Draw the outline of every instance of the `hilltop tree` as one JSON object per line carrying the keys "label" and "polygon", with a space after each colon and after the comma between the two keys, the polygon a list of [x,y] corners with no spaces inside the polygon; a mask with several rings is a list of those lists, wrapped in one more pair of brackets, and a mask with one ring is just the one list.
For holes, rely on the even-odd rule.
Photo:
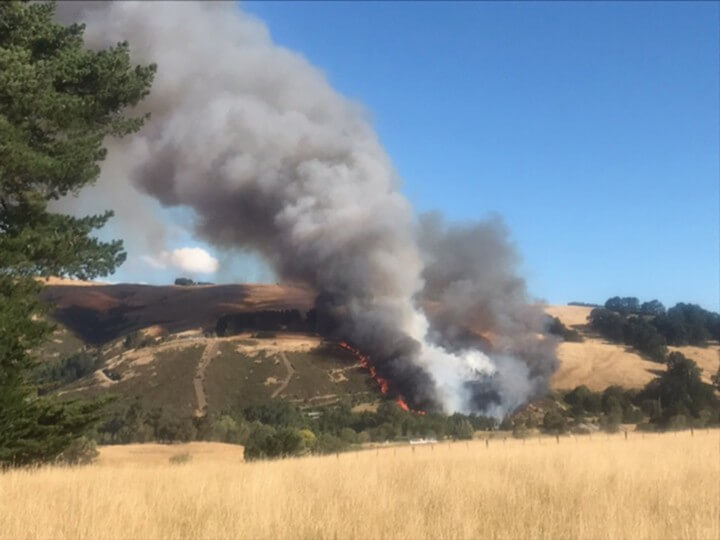
{"label": "hilltop tree", "polygon": [[38,396],[29,378],[34,359],[29,351],[38,346],[51,328],[43,319],[44,309],[38,298],[41,286],[35,277],[59,275],[89,279],[110,274],[125,258],[121,241],[101,242],[90,233],[104,225],[113,213],[78,218],[48,211],[49,202],[74,193],[97,179],[106,151],[102,143],[106,136],[123,136],[139,130],[146,118],[126,115],[126,108],[135,105],[149,92],[156,66],[131,66],[127,42],[98,52],[85,47],[83,40],[84,25],[64,26],[53,22],[55,3],[0,2],[0,465],[35,463],[57,457],[98,418],[98,403],[60,403]]}
{"label": "hilltop tree", "polygon": [[606,309],[619,313],[624,314],[636,313],[640,311],[640,305],[639,300],[635,297],[612,297],[606,301],[605,306]]}
{"label": "hilltop tree", "polygon": [[660,301],[656,300],[651,300],[642,304],[640,308],[640,312],[645,315],[650,315],[654,316],[663,315],[665,312],[665,307]]}

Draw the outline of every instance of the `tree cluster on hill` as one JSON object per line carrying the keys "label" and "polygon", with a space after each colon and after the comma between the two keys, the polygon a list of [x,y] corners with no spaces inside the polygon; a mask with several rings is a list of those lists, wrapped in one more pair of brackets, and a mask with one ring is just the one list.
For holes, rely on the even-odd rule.
{"label": "tree cluster on hill", "polygon": [[44,320],[45,310],[39,299],[40,286],[35,277],[64,276],[88,279],[109,274],[126,258],[120,241],[105,243],[90,234],[105,224],[113,213],[78,218],[48,211],[48,204],[95,181],[100,171],[98,163],[107,155],[102,143],[107,136],[120,137],[138,130],[148,116],[130,117],[124,112],[147,95],[155,73],[155,66],[132,66],[127,42],[105,50],[90,50],[83,45],[83,25],[64,26],[53,22],[55,3],[0,1],[0,467],[51,461],[68,449],[98,417],[99,403],[61,403],[47,396],[40,396],[33,380],[34,361],[33,352],[52,329]]}
{"label": "tree cluster on hill", "polygon": [[626,317],[608,309],[596,308],[590,313],[590,327],[595,330],[608,340],[633,347],[657,362],[663,362],[667,353],[667,342],[664,336],[660,334],[652,322],[645,318],[637,316]]}
{"label": "tree cluster on hill", "polygon": [[47,360],[37,365],[34,371],[34,380],[39,386],[38,390],[40,394],[46,394],[54,390],[63,385],[71,383],[94,372],[103,365],[103,359],[100,354],[86,351],[81,351],[67,357],[56,360]]}
{"label": "tree cluster on hill", "polygon": [[590,315],[590,327],[609,340],[631,346],[658,362],[665,362],[667,354],[667,345],[681,346],[686,345],[705,345],[709,339],[720,339],[720,315],[706,310],[697,305],[680,303],[666,311],[662,303],[656,300],[640,304],[637,298],[629,297],[625,298],[615,297],[607,301],[604,308],[594,308]]}
{"label": "tree cluster on hill", "polygon": [[607,300],[604,306],[606,310],[619,314],[626,319],[635,316],[648,320],[665,339],[668,345],[680,346],[685,345],[702,345],[710,339],[720,340],[720,314],[708,311],[695,304],[679,303],[666,310],[663,304],[657,300],[641,303],[634,297],[614,297]]}

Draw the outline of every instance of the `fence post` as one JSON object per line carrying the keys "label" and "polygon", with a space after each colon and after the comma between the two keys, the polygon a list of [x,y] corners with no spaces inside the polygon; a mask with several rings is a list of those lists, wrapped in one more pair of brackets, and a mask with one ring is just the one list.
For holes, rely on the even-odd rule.
{"label": "fence post", "polygon": [[628,438],[628,434],[626,429],[624,432],[624,439],[627,440]]}
{"label": "fence post", "polygon": [[489,437],[485,439],[485,442],[486,448],[489,448]]}
{"label": "fence post", "polygon": [[559,444],[559,434],[556,434],[556,444],[560,445]]}

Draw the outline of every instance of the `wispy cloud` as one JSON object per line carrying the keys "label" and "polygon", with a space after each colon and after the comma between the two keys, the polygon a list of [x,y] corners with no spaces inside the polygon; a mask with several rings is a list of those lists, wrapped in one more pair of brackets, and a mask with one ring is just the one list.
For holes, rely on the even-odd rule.
{"label": "wispy cloud", "polygon": [[169,251],[163,251],[155,255],[148,255],[142,256],[142,260],[154,268],[159,269],[168,269],[170,268],[193,274],[213,274],[219,269],[219,261],[204,249],[196,247],[185,247]]}

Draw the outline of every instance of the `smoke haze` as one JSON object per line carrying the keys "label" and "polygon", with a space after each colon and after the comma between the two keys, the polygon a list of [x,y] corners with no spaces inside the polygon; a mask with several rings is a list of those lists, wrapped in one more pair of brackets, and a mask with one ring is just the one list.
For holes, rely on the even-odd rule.
{"label": "smoke haze", "polygon": [[192,208],[195,216],[195,234],[219,248],[228,250],[249,249],[261,254],[281,280],[310,284],[318,293],[318,310],[335,336],[353,343],[369,356],[379,372],[413,407],[501,415],[545,389],[555,366],[554,341],[544,335],[542,310],[529,306],[524,282],[515,275],[516,257],[500,220],[464,227],[447,226],[439,216],[418,219],[399,189],[399,179],[361,108],[333,90],[322,73],[297,54],[273,44],[266,26],[238,9],[235,3],[120,2],[116,3],[59,3],[57,16],[63,21],[82,20],[87,23],[86,40],[90,46],[102,47],[128,39],[135,63],[158,63],[158,72],[151,93],[138,108],[153,115],[139,135],[108,143],[112,162],[102,172],[121,184],[127,202],[141,192],[165,205]]}

